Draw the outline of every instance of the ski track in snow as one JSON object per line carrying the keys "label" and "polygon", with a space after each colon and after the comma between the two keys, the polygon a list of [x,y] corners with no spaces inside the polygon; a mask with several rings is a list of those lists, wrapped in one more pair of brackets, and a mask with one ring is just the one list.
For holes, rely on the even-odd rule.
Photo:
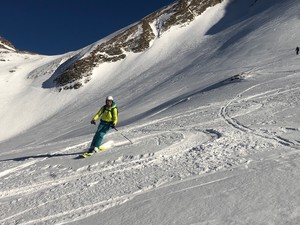
{"label": "ski track in snow", "polygon": [[[270,83],[278,82],[278,80],[283,80],[283,78],[279,78],[274,80],[254,85],[238,94],[237,96],[228,102],[225,106],[221,107],[220,114],[228,124],[240,131],[247,133],[247,135],[252,134],[261,138],[266,139],[273,140],[280,144],[280,145],[289,146],[289,147],[299,149],[299,143],[297,144],[295,140],[290,140],[287,138],[280,137],[279,135],[275,135],[268,132],[264,132],[250,127],[242,124],[238,120],[233,117],[229,115],[230,107],[231,105],[236,104],[242,103],[246,105],[248,100],[254,101],[248,105],[254,106],[253,112],[259,109],[264,105],[258,102],[254,102],[255,98],[268,98],[273,96],[277,96],[291,93],[295,92],[299,92],[300,88],[297,84],[296,87],[285,89],[281,87],[273,90],[269,90],[265,92],[254,95],[249,97],[243,98],[243,95],[248,92],[255,88],[258,88],[267,84]],[[248,113],[252,112],[251,109]],[[241,115],[235,115],[236,117]],[[257,105],[255,108],[255,104]]]}
{"label": "ski track in snow", "polygon": [[[250,87],[236,95],[233,99],[225,104],[219,103],[190,110],[134,126],[125,132],[133,134],[134,145],[128,147],[132,148],[136,145],[147,140],[159,149],[155,152],[150,152],[139,155],[124,155],[114,160],[88,165],[75,169],[61,165],[51,165],[51,157],[43,157],[39,159],[28,159],[23,162],[11,163],[5,160],[2,165],[5,169],[6,164],[13,167],[3,170],[0,174],[2,181],[0,196],[1,209],[0,223],[9,224],[61,224],[80,220],[126,202],[136,196],[153,189],[198,175],[247,163],[245,156],[253,151],[266,148],[270,146],[283,145],[290,148],[296,148],[295,141],[272,134],[270,132],[264,133],[249,126],[243,125],[238,119],[262,109],[265,99],[273,97],[283,96],[291,92],[299,92],[298,86],[288,90],[279,88],[246,96],[249,92],[263,84],[258,84]],[[66,148],[53,154],[83,151],[89,143],[85,142],[81,144]],[[202,118],[204,112],[211,112],[209,121]],[[39,163],[49,159],[49,164],[41,167]],[[227,129],[220,125],[222,119],[228,124]],[[238,105],[238,110],[232,115],[231,109]],[[114,143],[116,148],[122,148],[123,144]],[[166,131],[164,127],[173,127],[172,131]],[[261,141],[251,137],[251,135],[261,137]],[[61,201],[68,202],[64,206],[60,205]],[[219,115],[212,113],[219,110]],[[188,124],[183,127],[184,122]],[[89,163],[89,159],[84,162]],[[100,156],[100,154],[91,158]]]}
{"label": "ski track in snow", "polygon": [[[155,188],[172,181],[182,179],[195,175],[242,163],[244,159],[237,159],[236,157],[228,158],[229,151],[224,153],[215,149],[214,142],[219,140],[218,147],[221,143],[222,133],[212,129],[190,131],[180,128],[175,132],[183,135],[181,140],[153,154],[134,156],[123,156],[114,161],[98,165],[92,165],[86,169],[73,170],[62,166],[47,166],[43,168],[36,168],[38,162],[48,159],[31,160],[1,173],[6,183],[5,189],[0,192],[1,210],[4,214],[0,218],[1,223],[35,224],[39,223],[44,224],[65,223],[81,219],[127,201],[136,195],[150,189]],[[143,126],[142,132],[144,135],[139,138],[154,138],[158,147],[164,140],[160,140],[166,132],[157,132],[145,136],[147,129],[152,128],[158,129],[161,124],[174,121],[174,117],[190,118],[190,114],[184,115],[180,114],[167,118]],[[59,201],[67,201],[72,208],[68,209],[59,207]],[[28,177],[28,184],[16,182],[19,176]],[[75,149],[81,149],[80,145],[60,151],[65,152]],[[198,142],[206,136],[208,137],[206,142]],[[189,112],[196,114],[196,109]],[[54,170],[48,176],[49,170]],[[14,176],[8,175],[14,171]],[[54,208],[50,212],[46,210]],[[224,140],[223,144],[228,141]]]}
{"label": "ski track in snow", "polygon": [[[263,107],[261,100],[271,97],[282,95],[290,92],[281,88],[243,97],[249,92],[263,84],[251,86],[251,87],[241,92],[230,101],[225,104],[220,103],[208,106],[203,106],[181,113],[159,119],[133,127],[126,132],[135,135],[133,147],[146,140],[157,146],[158,151],[139,155],[125,155],[111,161],[103,162],[81,167],[75,170],[61,165],[48,165],[40,167],[39,163],[46,160],[51,161],[51,157],[44,157],[40,159],[29,159],[1,172],[2,182],[0,196],[1,204],[0,208],[3,213],[0,217],[0,222],[6,224],[61,224],[79,220],[120,204],[124,203],[138,195],[155,188],[193,176],[242,164],[248,161],[243,157],[249,153],[249,149],[262,149],[267,141],[271,145],[281,144],[294,149],[294,141],[259,131],[243,124],[237,120]],[[81,144],[66,148],[53,154],[78,151],[86,148],[88,141]],[[219,109],[219,115],[211,115],[211,121],[200,121],[203,111],[215,112]],[[222,122],[221,118],[230,126],[226,128],[212,129],[208,127],[217,127]],[[235,105],[240,105],[239,109],[234,115],[230,115],[230,109]],[[252,134],[263,139],[261,143],[250,137]],[[170,131],[165,131],[164,127],[175,127]],[[293,87],[290,91],[299,91],[299,87]],[[248,108],[249,101],[257,101]],[[181,124],[187,122],[191,125],[182,127]],[[68,202],[63,206],[59,205],[61,201]],[[242,106],[247,106],[243,111]]]}
{"label": "ski track in snow", "polygon": [[[228,159],[229,152],[210,152],[209,146],[215,141],[222,138],[222,134],[216,130],[210,129],[200,130],[195,126],[182,128],[173,122],[174,118],[189,119],[192,113],[196,117],[202,114],[197,108],[185,114],[179,114],[140,126],[135,127],[131,132],[139,137],[134,139],[134,143],[150,138],[158,147],[163,146],[165,141],[168,145],[157,152],[134,156],[134,155],[122,156],[115,160],[83,167],[76,170],[59,165],[39,167],[39,162],[46,160],[51,161],[51,158],[29,159],[12,168],[6,170],[1,174],[6,185],[2,186],[0,194],[1,210],[4,214],[0,218],[0,223],[36,224],[34,223],[48,224],[63,223],[78,220],[122,203],[147,190],[155,188],[172,181],[183,179],[192,175],[197,175],[241,163],[244,160],[233,157]],[[78,150],[87,145],[85,144],[64,149],[60,152],[71,152]],[[170,132],[163,131],[160,127],[168,124],[179,128]],[[60,201],[67,201],[71,207],[70,209],[58,206]],[[216,118],[213,123],[220,120]],[[200,108],[207,110],[205,106]],[[49,211],[45,208],[54,209]],[[173,142],[178,139],[182,141]]]}

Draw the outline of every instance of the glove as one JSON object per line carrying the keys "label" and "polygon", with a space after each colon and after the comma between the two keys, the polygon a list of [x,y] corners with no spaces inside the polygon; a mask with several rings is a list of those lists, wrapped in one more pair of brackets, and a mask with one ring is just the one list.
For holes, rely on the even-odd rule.
{"label": "glove", "polygon": [[111,128],[115,129],[115,124],[113,124],[112,123]]}
{"label": "glove", "polygon": [[93,121],[92,119],[91,124],[96,125],[96,123],[94,119]]}

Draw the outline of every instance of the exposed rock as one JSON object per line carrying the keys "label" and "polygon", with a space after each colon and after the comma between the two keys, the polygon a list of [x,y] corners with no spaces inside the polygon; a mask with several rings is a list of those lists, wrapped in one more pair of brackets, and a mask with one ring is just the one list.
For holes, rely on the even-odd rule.
{"label": "exposed rock", "polygon": [[10,42],[4,38],[0,36],[0,51],[1,49],[0,53],[11,53],[9,52],[13,51],[20,54],[28,54],[35,55],[38,54],[33,52],[27,51],[21,51],[15,48],[15,46]]}
{"label": "exposed rock", "polygon": [[7,50],[11,50],[12,49],[16,50],[12,43],[7,40],[4,38],[0,36],[0,48]]}

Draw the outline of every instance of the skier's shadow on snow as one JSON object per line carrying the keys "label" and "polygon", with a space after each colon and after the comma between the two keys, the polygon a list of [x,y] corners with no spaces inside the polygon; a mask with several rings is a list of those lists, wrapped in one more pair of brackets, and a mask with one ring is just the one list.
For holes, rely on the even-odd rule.
{"label": "skier's shadow on snow", "polygon": [[[77,153],[69,153],[61,154],[63,153],[51,154],[46,154],[30,156],[25,156],[21,157],[13,158],[8,159],[0,160],[0,162],[13,161],[24,161],[30,159],[48,158],[62,157],[69,156],[78,156],[84,152],[79,152]],[[81,158],[79,157],[75,157],[77,158],[73,158],[76,159]]]}

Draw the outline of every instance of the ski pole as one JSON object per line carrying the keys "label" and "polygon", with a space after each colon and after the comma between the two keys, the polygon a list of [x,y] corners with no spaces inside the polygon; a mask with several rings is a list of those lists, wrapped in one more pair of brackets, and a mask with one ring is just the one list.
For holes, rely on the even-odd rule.
{"label": "ski pole", "polygon": [[[134,143],[122,133],[120,132],[119,132],[120,134],[121,135],[126,139],[132,144]],[[115,130],[117,131],[120,131],[118,129],[114,127]]]}

